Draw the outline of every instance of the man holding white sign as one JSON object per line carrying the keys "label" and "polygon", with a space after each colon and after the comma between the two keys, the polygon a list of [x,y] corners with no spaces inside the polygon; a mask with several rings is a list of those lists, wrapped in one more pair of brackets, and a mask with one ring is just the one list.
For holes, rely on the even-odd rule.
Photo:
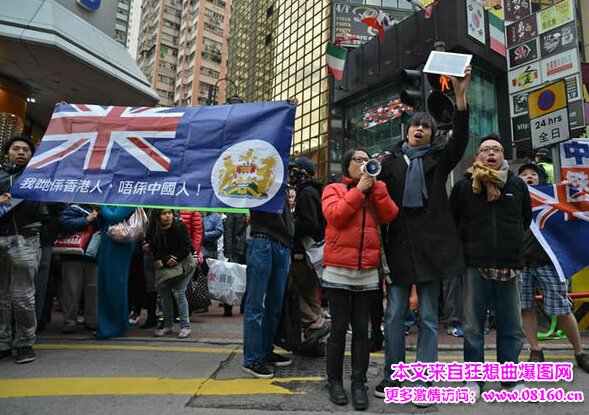
{"label": "man holding white sign", "polygon": [[391,274],[387,286],[388,301],[385,316],[385,360],[384,379],[375,389],[376,397],[385,397],[385,387],[399,386],[399,382],[391,381],[392,370],[390,365],[405,361],[405,340],[403,324],[409,307],[409,294],[414,283],[417,287],[421,320],[417,350],[417,360],[423,362],[435,362],[438,357],[438,301],[440,280],[460,275],[463,271],[462,254],[458,234],[453,222],[446,190],[447,177],[461,159],[468,144],[469,118],[466,95],[471,75],[471,67],[466,64],[461,78],[450,76],[456,96],[456,110],[454,116],[454,133],[448,143],[432,143],[436,130],[436,123],[428,113],[417,113],[409,120],[406,139],[390,149],[391,154],[382,161],[382,171],[378,178],[386,183],[389,195],[400,205],[400,212],[396,220],[388,225],[386,255]]}

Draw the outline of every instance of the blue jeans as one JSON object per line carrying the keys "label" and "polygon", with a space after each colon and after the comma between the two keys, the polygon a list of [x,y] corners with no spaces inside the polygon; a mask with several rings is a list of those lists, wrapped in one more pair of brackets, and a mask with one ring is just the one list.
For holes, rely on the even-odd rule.
{"label": "blue jeans", "polygon": [[16,348],[32,346],[36,339],[35,289],[34,280],[38,269],[41,256],[41,249],[38,235],[25,237],[21,235],[0,236],[0,351],[12,349],[12,318],[14,312]]}
{"label": "blue jeans", "polygon": [[[409,307],[409,298],[411,291],[411,285],[388,285],[387,290],[387,307],[385,313],[385,358],[384,379],[389,381],[392,374],[391,365],[406,361],[405,348],[404,323]],[[439,281],[416,284],[419,303],[420,324],[418,333],[417,350],[417,361],[424,362],[436,362],[438,357],[438,311]]]}
{"label": "blue jeans", "polygon": [[[494,308],[496,315],[497,339],[497,359],[499,363],[510,362],[518,363],[518,357],[521,352],[525,337],[523,332],[520,311],[519,277],[504,281],[488,280],[483,277],[477,268],[468,267],[463,278],[463,320],[464,342],[464,362],[484,362],[484,325],[487,308]],[[491,298],[494,304],[488,304]]]}
{"label": "blue jeans", "polygon": [[164,317],[164,327],[171,328],[174,322],[173,299],[174,297],[176,300],[181,328],[191,328],[189,317],[188,308],[188,303],[186,297],[186,289],[193,273],[191,272],[179,278],[175,278],[168,280],[157,286],[157,290],[162,302],[163,313]]}
{"label": "blue jeans", "polygon": [[273,347],[273,342],[280,320],[291,256],[290,248],[268,239],[260,237],[254,237],[248,245],[247,254],[247,268],[246,279],[247,293],[244,310],[244,366],[248,366],[254,363],[262,361],[272,353]]}

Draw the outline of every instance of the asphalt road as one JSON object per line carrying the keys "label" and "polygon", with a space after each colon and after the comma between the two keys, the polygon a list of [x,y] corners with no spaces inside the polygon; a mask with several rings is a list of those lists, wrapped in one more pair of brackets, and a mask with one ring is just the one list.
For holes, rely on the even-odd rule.
{"label": "asphalt road", "polygon": [[[308,414],[353,412],[352,406],[338,407],[329,402],[324,377],[325,360],[295,357],[292,366],[277,369],[275,378],[269,380],[255,379],[241,371],[241,346],[237,344],[218,344],[181,341],[172,338],[154,342],[152,338],[109,341],[97,341],[88,336],[75,339],[43,339],[36,347],[38,359],[31,364],[17,365],[6,359],[0,361],[0,415],[49,414],[81,414],[85,415],[104,414],[147,415],[154,414],[240,414],[287,413]],[[514,403],[439,404],[423,409],[407,404],[387,404],[372,395],[368,413],[520,414],[524,415],[556,413],[560,414],[589,414],[589,403]],[[555,384],[535,384],[534,387],[559,387],[569,391],[589,392],[589,375],[574,367],[574,381]],[[383,364],[383,354],[372,355],[368,382],[373,386],[379,382]],[[567,350],[548,350],[545,355],[549,361],[571,361],[571,352]],[[441,352],[440,361],[461,361],[461,351]],[[494,360],[494,351],[488,350],[488,361]],[[498,384],[488,384],[486,388],[500,389]],[[346,362],[345,376],[350,373]]]}

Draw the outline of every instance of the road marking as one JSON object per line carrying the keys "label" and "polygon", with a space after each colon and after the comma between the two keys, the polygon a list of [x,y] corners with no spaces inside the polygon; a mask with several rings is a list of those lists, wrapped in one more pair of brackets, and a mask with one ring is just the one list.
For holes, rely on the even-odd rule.
{"label": "road marking", "polygon": [[282,394],[287,395],[304,394],[304,392],[294,392],[275,383],[304,382],[315,382],[324,381],[322,377],[279,378],[269,379],[242,379],[218,380],[203,378],[183,379],[135,377],[115,378],[110,377],[100,378],[70,378],[44,378],[4,379],[0,380],[0,398],[17,398],[51,396],[93,396],[116,395],[182,395],[195,396],[262,394]]}
{"label": "road marking", "polygon": [[[189,353],[213,353],[217,354],[232,353],[243,353],[243,349],[237,348],[233,349],[229,348],[195,347],[169,346],[147,346],[127,345],[105,344],[92,344],[88,345],[76,344],[45,344],[41,343],[34,346],[35,349],[68,349],[77,350],[119,350],[142,351],[178,352]],[[439,355],[438,361],[462,361],[462,350],[457,350],[455,355],[446,353]],[[573,361],[572,356],[545,354],[544,359],[558,361]],[[371,357],[384,359],[384,353],[371,353]],[[485,355],[485,361],[492,361],[496,359],[496,355]],[[408,361],[415,361],[416,355],[414,354],[407,354]],[[344,355],[351,356],[349,351]],[[525,358],[525,353],[521,353],[524,357],[523,362]]]}

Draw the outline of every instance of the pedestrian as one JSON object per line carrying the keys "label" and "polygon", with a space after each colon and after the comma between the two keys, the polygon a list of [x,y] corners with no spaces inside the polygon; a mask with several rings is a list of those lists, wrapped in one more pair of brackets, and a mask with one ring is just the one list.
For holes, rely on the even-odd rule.
{"label": "pedestrian", "polygon": [[[34,280],[38,270],[41,256],[40,236],[42,216],[42,202],[13,199],[9,192],[13,184],[20,176],[31,159],[36,147],[30,136],[18,135],[7,140],[2,153],[8,158],[8,163],[2,165],[0,172],[0,208],[3,213],[0,217],[0,359],[11,357],[13,345],[16,349],[16,363],[27,363],[36,360],[36,355],[32,347],[36,340],[35,288]],[[14,316],[14,334],[12,327],[12,316]]]}
{"label": "pedestrian", "polygon": [[248,244],[246,256],[247,267],[246,274],[246,294],[243,318],[244,322],[243,331],[244,345],[242,370],[258,378],[271,378],[275,375],[266,365],[278,367],[291,365],[292,361],[289,357],[275,353],[273,349],[273,341],[276,335],[281,316],[282,308],[289,268],[294,234],[294,223],[288,201],[288,193],[284,190],[284,205],[281,214],[264,212],[252,209],[250,213],[251,239]]}
{"label": "pedestrian", "polygon": [[[76,331],[78,311],[80,303],[83,297],[84,323],[89,330],[95,331],[97,327],[97,258],[79,254],[61,254],[62,274],[62,302],[64,321],[62,333],[72,333]],[[59,218],[61,232],[65,235],[87,230],[91,226],[94,233],[99,232],[103,225],[102,220],[96,207],[89,205],[82,205],[72,204],[63,211]]]}
{"label": "pedestrian", "polygon": [[352,328],[351,391],[353,405],[356,410],[366,410],[369,404],[366,387],[370,348],[368,336],[368,325],[372,302],[379,285],[379,268],[381,264],[381,248],[380,225],[390,222],[397,216],[398,208],[387,192],[385,184],[374,177],[362,172],[362,167],[369,159],[368,153],[362,149],[358,148],[347,151],[342,158],[342,182],[328,185],[323,192],[322,201],[322,211],[328,223],[325,234],[323,286],[327,291],[332,324],[330,336],[327,343],[327,374],[330,400],[338,405],[347,405],[348,398],[343,386],[343,362],[346,343],[346,332],[350,324]]}
{"label": "pedestrian", "polygon": [[[143,271],[145,286],[145,292],[143,304],[148,314],[144,322],[137,327],[142,330],[157,327],[158,323],[157,313],[158,297],[157,290],[155,286],[155,262],[151,248],[147,233],[143,241],[141,241],[141,251],[143,255]],[[150,210],[147,211],[148,223],[148,228],[152,220],[154,220]]]}
{"label": "pedestrian", "polygon": [[[385,182],[390,195],[399,205],[400,211],[397,219],[386,228],[386,250],[390,277],[387,283],[387,306],[385,312],[385,363],[383,381],[375,387],[375,396],[385,398],[385,387],[399,386],[399,382],[391,380],[392,370],[390,365],[406,361],[405,349],[404,322],[408,312],[411,287],[415,284],[419,301],[419,327],[417,347],[417,362],[436,362],[438,357],[438,302],[440,281],[461,274],[464,267],[460,242],[452,217],[447,195],[446,183],[448,176],[462,158],[468,144],[469,134],[469,115],[466,96],[472,70],[468,65],[463,78],[450,77],[454,89],[456,102],[453,125],[453,133],[447,144],[433,141],[437,131],[434,119],[427,113],[417,113],[408,122],[406,139],[388,150],[391,154],[384,158],[379,179]],[[417,381],[417,386],[428,387],[423,382]]]}
{"label": "pedestrian", "polygon": [[[246,232],[247,231],[249,214],[227,213],[226,218],[223,222],[223,256],[230,262],[246,265],[246,253],[247,249]],[[224,316],[229,317],[233,316],[232,308],[233,308],[231,304],[224,304]]]}
{"label": "pedestrian", "polygon": [[[569,341],[573,347],[575,360],[581,369],[589,374],[589,355],[584,353],[576,318],[572,312],[568,297],[567,282],[560,279],[552,261],[534,235],[531,229],[526,229],[525,234],[525,267],[522,272],[523,281],[521,295],[521,309],[523,326],[526,337],[530,345],[529,362],[544,362],[544,355],[537,337],[538,327],[538,322],[536,314],[536,287],[540,286],[543,297],[542,303],[545,313],[552,316],[557,315],[558,325],[565,333]],[[529,186],[544,184],[539,180],[542,175],[541,168],[533,162],[521,166],[518,170],[518,175]]]}
{"label": "pedestrian", "polygon": [[[497,359],[500,363],[511,362],[517,364],[524,340],[520,311],[520,273],[524,266],[524,231],[528,229],[531,221],[531,202],[526,184],[516,175],[509,171],[500,137],[493,134],[484,138],[478,147],[476,160],[466,176],[453,187],[450,200],[453,214],[463,246],[466,270],[463,276],[463,306],[464,362],[484,362],[484,325],[487,308],[494,307],[497,333]],[[483,384],[470,381],[465,384],[478,400]],[[521,388],[521,384],[504,381],[503,386]]]}
{"label": "pedestrian", "polygon": [[209,258],[218,259],[218,245],[217,241],[223,236],[223,231],[224,231],[222,218],[218,212],[202,212],[204,234],[201,247],[204,258]]}
{"label": "pedestrian", "polygon": [[550,184],[554,184],[554,167],[552,161],[552,156],[551,151],[549,147],[543,147],[536,150],[535,157],[535,161],[537,165],[540,169],[540,179],[543,183]]}
{"label": "pedestrian", "polygon": [[155,262],[155,283],[162,303],[164,322],[163,327],[156,329],[155,337],[163,337],[173,331],[174,315],[174,299],[176,300],[180,321],[180,329],[177,338],[188,338],[191,333],[191,326],[189,316],[188,303],[186,297],[186,288],[196,268],[196,261],[193,257],[194,249],[186,225],[181,221],[174,217],[172,210],[168,209],[154,209],[151,222],[148,231],[148,238]]}
{"label": "pedestrian", "polygon": [[324,345],[314,346],[329,334],[329,327],[326,323],[321,308],[319,278],[306,253],[307,248],[318,247],[322,250],[324,240],[326,221],[322,212],[322,199],[323,185],[314,179],[315,167],[312,161],[306,157],[297,157],[289,167],[289,184],[295,188],[296,193],[294,213],[295,223],[295,232],[291,270],[294,284],[299,295],[299,304],[301,320],[301,327],[304,332],[304,340],[302,347],[319,352],[319,348],[325,349]]}
{"label": "pedestrian", "polygon": [[98,296],[98,329],[96,335],[98,339],[105,339],[122,336],[129,330],[128,283],[131,261],[135,248],[135,243],[122,243],[114,241],[108,234],[108,227],[129,219],[135,210],[134,208],[120,206],[100,205],[96,208],[103,219],[102,235],[98,257],[98,280],[97,284]]}

